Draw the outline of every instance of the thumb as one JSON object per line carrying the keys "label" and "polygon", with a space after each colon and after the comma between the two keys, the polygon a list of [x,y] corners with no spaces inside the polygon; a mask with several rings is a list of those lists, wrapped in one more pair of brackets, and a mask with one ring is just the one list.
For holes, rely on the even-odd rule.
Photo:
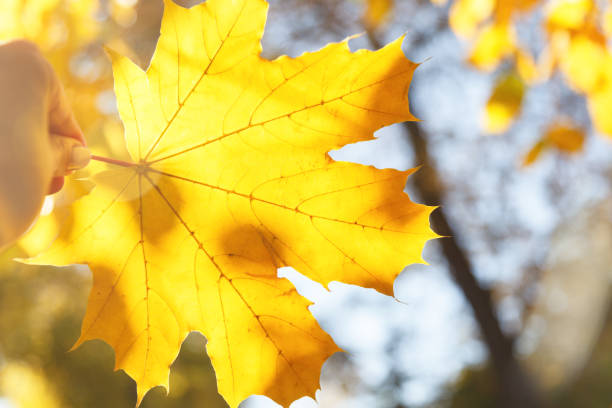
{"label": "thumb", "polygon": [[80,128],[70,107],[64,88],[60,82],[57,75],[49,64],[50,76],[49,107],[48,118],[49,132],[53,135],[64,136],[68,136],[78,140],[82,145],[86,145],[83,133]]}
{"label": "thumb", "polygon": [[63,178],[71,172],[85,167],[89,162],[91,158],[91,154],[88,148],[83,146],[82,142],[72,137],[61,136],[52,134],[50,137],[52,151],[54,171],[49,193],[52,194],[60,190],[63,185]]}
{"label": "thumb", "polygon": [[55,135],[51,135],[51,143],[54,153],[55,170],[53,175],[56,177],[62,177],[69,174],[73,171],[83,168],[88,164],[91,158],[91,154],[88,148],[83,146],[82,142],[72,137]]}

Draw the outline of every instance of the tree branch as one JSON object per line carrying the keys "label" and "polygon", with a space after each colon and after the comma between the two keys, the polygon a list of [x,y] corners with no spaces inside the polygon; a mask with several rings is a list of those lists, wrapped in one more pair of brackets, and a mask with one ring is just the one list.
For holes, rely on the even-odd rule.
{"label": "tree branch", "polygon": [[[496,376],[499,402],[496,406],[508,408],[538,408],[544,406],[540,391],[534,381],[522,367],[514,354],[514,339],[507,336],[502,330],[489,290],[482,287],[476,279],[469,257],[458,242],[458,235],[449,222],[444,209],[441,207],[432,213],[431,220],[434,230],[439,234],[446,237],[438,240],[442,253],[447,261],[449,270],[471,308],[490,356],[490,360]],[[429,154],[428,143],[418,122],[405,122],[403,126],[412,146],[418,164],[423,167],[411,177],[424,205],[441,205],[444,201],[444,188]],[[377,49],[381,48],[381,44],[373,30],[365,30],[372,45]]]}
{"label": "tree branch", "polygon": [[[447,261],[449,270],[471,308],[490,356],[491,362],[497,377],[499,392],[499,406],[510,407],[533,408],[543,406],[541,396],[534,382],[522,368],[513,351],[513,339],[504,334],[496,314],[490,291],[482,287],[475,277],[469,257],[461,247],[457,239],[457,234],[450,224],[443,208],[439,207],[431,216],[431,221],[435,231],[446,237],[438,240],[442,253]],[[423,203],[429,205],[439,205],[444,202],[443,188],[428,151],[428,145],[418,124],[414,122],[405,122],[404,127],[413,147],[417,161],[422,167],[413,177],[414,184]]]}

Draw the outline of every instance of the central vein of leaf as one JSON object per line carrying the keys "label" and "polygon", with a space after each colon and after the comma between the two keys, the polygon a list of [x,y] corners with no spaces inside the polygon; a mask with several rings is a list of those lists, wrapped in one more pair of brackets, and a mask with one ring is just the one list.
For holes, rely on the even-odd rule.
{"label": "central vein of leaf", "polygon": [[112,165],[124,167],[133,168],[139,174],[144,174],[150,169],[148,161],[141,160],[137,163],[125,161],[117,159],[102,156],[92,155],[90,159],[94,160],[107,163]]}

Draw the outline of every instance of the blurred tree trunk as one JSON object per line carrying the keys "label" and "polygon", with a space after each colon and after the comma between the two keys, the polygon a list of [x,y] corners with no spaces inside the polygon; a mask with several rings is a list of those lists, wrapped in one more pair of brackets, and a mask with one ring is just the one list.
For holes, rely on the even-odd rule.
{"label": "blurred tree trunk", "polygon": [[[482,339],[487,348],[497,384],[498,400],[496,407],[513,408],[538,408],[544,406],[542,394],[532,377],[524,370],[514,353],[514,339],[503,333],[489,290],[482,287],[476,279],[469,257],[460,245],[458,236],[449,223],[443,207],[439,207],[431,216],[432,227],[437,233],[445,237],[437,241],[447,262],[449,270],[471,308],[481,333]],[[434,164],[429,153],[427,140],[422,129],[417,122],[407,122],[403,124],[406,135],[411,143],[416,162],[423,167],[411,177],[422,204],[434,206],[443,205],[445,197],[444,185],[440,180]],[[372,45],[377,49],[381,48],[382,44],[373,31],[365,29]],[[412,43],[414,47],[427,39],[421,38]],[[444,27],[446,23],[441,21],[439,28]]]}
{"label": "blurred tree trunk", "polygon": [[[499,406],[508,407],[534,408],[543,406],[542,397],[534,381],[523,368],[514,354],[513,347],[514,340],[503,333],[489,290],[483,288],[476,279],[469,258],[458,242],[458,236],[449,223],[445,211],[441,207],[432,213],[431,219],[434,230],[445,237],[437,241],[447,262],[449,270],[470,305],[480,330],[483,340],[487,347],[498,385],[499,397]],[[429,154],[427,142],[419,125],[415,122],[406,122],[404,127],[413,147],[416,160],[422,167],[413,177],[414,186],[423,203],[429,205],[441,205],[444,201],[444,189]]]}

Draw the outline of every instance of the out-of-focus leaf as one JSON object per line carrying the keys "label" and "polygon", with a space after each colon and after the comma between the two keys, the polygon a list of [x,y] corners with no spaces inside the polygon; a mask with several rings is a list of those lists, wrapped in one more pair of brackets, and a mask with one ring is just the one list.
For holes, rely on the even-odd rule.
{"label": "out-of-focus leaf", "polygon": [[584,94],[587,100],[590,114],[596,129],[612,137],[612,118],[610,114],[612,103],[612,55],[608,46],[609,40],[606,36],[606,17],[601,18],[601,13],[596,2],[592,0],[563,0],[554,3],[549,10],[545,24],[548,35],[548,46],[544,53],[544,65],[548,66],[550,75],[556,69],[560,70],[565,76],[569,85],[577,91]]}
{"label": "out-of-focus leaf", "polygon": [[[573,88],[583,93],[592,93],[601,83],[602,75],[605,75],[605,62],[608,55],[608,51],[605,44],[605,39],[594,38],[591,36],[581,34],[572,37],[569,46],[561,57],[560,66],[563,71],[566,75],[569,83]],[[603,44],[601,40],[604,40]]]}
{"label": "out-of-focus leaf", "polygon": [[540,140],[538,142],[534,144],[534,145],[525,156],[524,160],[523,161],[523,166],[528,166],[534,163],[537,161],[544,150],[545,149],[545,145],[544,141]]}
{"label": "out-of-focus leaf", "polygon": [[520,111],[523,98],[526,88],[525,83],[516,71],[511,71],[499,77],[494,87],[485,109],[484,126],[484,130],[489,133],[502,133],[508,129]]}
{"label": "out-of-focus leaf", "polygon": [[45,376],[33,367],[22,363],[11,363],[3,364],[0,370],[0,395],[2,395],[18,408],[61,408],[61,404],[54,391],[53,387],[48,384]]}
{"label": "out-of-focus leaf", "polygon": [[598,10],[593,0],[563,0],[553,4],[549,9],[545,24],[548,35],[548,47],[546,57],[551,60],[545,63],[552,68],[558,68],[564,73],[570,85],[579,92],[590,93],[597,87],[603,74],[602,70],[608,52],[605,37],[597,25],[595,20]]}
{"label": "out-of-focus leaf", "polygon": [[532,56],[526,52],[520,49],[517,49],[515,55],[516,69],[521,78],[528,84],[532,84],[542,78],[541,68],[537,65]]}
{"label": "out-of-focus leaf", "polygon": [[502,60],[516,55],[518,45],[516,40],[513,17],[518,14],[529,10],[537,4],[539,0],[521,0],[517,1],[505,0],[456,0],[451,8],[449,18],[449,25],[456,34],[467,38],[474,43],[469,60],[477,68],[490,71],[496,68]]}
{"label": "out-of-focus leaf", "polygon": [[508,24],[493,24],[484,28],[480,33],[474,48],[468,60],[477,68],[489,71],[495,69],[502,59],[514,53],[515,49],[515,36],[513,27]]}
{"label": "out-of-focus leaf", "polygon": [[575,153],[581,151],[583,148],[585,138],[585,134],[584,130],[568,120],[561,120],[551,126],[545,133],[544,138],[555,148],[566,153]]}
{"label": "out-of-focus leaf", "polygon": [[455,33],[461,36],[467,37],[471,37],[477,32],[479,25],[489,18],[492,14],[496,3],[495,0],[456,0],[451,7],[449,18],[449,24]]}
{"label": "out-of-focus leaf", "polygon": [[495,17],[497,21],[509,21],[515,14],[522,13],[529,11],[536,5],[543,0],[497,0],[495,10]]}
{"label": "out-of-focus leaf", "polygon": [[599,83],[587,97],[588,107],[594,124],[597,130],[606,134],[612,138],[612,55],[607,53],[602,68],[603,74]]}
{"label": "out-of-focus leaf", "polygon": [[585,131],[568,118],[561,118],[556,121],[547,128],[542,137],[525,156],[524,163],[525,167],[532,164],[547,150],[552,149],[568,154],[573,154],[582,151],[585,139]]}
{"label": "out-of-focus leaf", "polygon": [[601,23],[604,34],[607,38],[611,38],[612,36],[612,7],[609,6],[608,8],[603,14]]}
{"label": "out-of-focus leaf", "polygon": [[390,14],[393,8],[393,0],[366,0],[366,8],[364,16],[364,22],[369,28],[374,29],[380,26],[386,21]]}
{"label": "out-of-focus leaf", "polygon": [[594,7],[594,0],[560,0],[562,1],[550,2],[551,6],[548,13],[546,26],[550,30],[555,30],[559,29],[570,30],[578,30],[583,27],[589,14],[590,14]]}

